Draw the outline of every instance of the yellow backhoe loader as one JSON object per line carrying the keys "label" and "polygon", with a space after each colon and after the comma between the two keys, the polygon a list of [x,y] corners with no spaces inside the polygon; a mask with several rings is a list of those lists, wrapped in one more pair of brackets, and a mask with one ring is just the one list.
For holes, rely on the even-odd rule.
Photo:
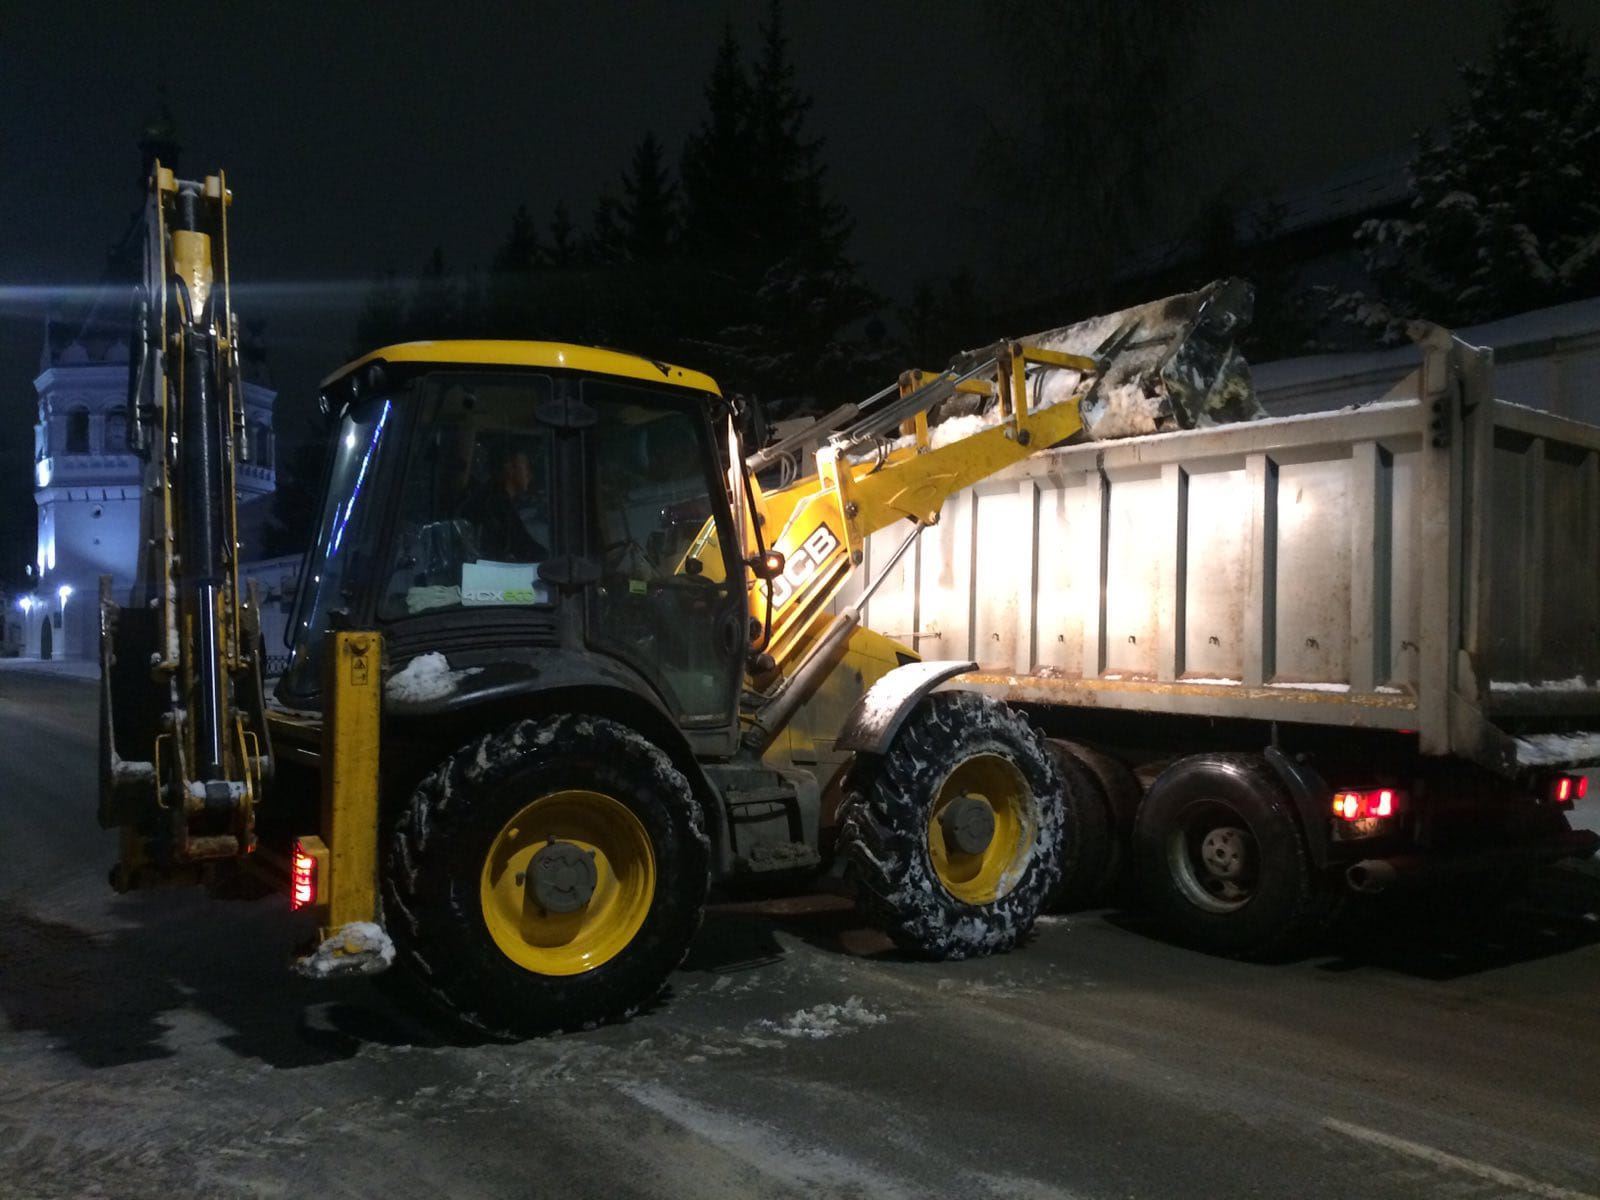
{"label": "yellow backhoe loader", "polygon": [[[1242,419],[1259,414],[1232,337],[1249,315],[1249,289],[1236,282],[960,356],[946,371],[916,372],[765,447],[743,446],[741,412],[707,375],[615,351],[536,341],[420,341],[376,350],[327,378],[322,399],[336,421],[315,542],[305,559],[288,667],[266,700],[254,606],[239,588],[231,473],[245,447],[237,384],[237,322],[229,300],[225,179],[183,183],[158,166],[151,184],[148,261],[131,382],[148,466],[144,581],[128,603],[103,593],[103,821],[124,830],[115,886],[226,879],[250,861],[283,861],[295,907],[314,911],[320,935],[298,965],[310,975],[404,967],[461,1019],[496,1034],[551,1030],[622,1017],[651,999],[690,945],[711,887],[758,879],[800,887],[841,862],[871,919],[909,952],[950,959],[1005,950],[1027,932],[1056,883],[1075,836],[1071,801],[1043,740],[1015,710],[949,686],[971,664],[931,662],[860,624],[860,607],[950,495],[1033,453],[1069,439]],[[842,612],[837,605],[874,532],[897,524],[907,535]]]}

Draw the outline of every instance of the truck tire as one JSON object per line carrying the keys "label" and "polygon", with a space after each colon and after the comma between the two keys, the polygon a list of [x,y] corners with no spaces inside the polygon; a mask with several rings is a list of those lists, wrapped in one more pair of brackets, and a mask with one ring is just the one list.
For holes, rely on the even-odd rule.
{"label": "truck tire", "polygon": [[1166,769],[1151,786],[1138,812],[1134,834],[1134,852],[1143,900],[1179,941],[1205,951],[1245,958],[1275,958],[1294,951],[1325,915],[1325,890],[1318,885],[1290,798],[1268,764],[1253,754],[1215,754],[1186,757]]}
{"label": "truck tire", "polygon": [[1027,934],[1060,879],[1063,850],[1077,835],[1061,796],[1061,777],[1043,741],[1018,712],[1000,703],[972,693],[948,692],[930,695],[912,712],[884,755],[857,760],[840,811],[839,843],[866,916],[904,951],[933,959],[960,959],[1008,950]]}
{"label": "truck tire", "polygon": [[1048,744],[1063,783],[1063,802],[1070,811],[1077,836],[1064,850],[1061,877],[1048,902],[1049,910],[1069,912],[1094,907],[1103,899],[1120,857],[1108,798],[1099,780],[1079,757],[1063,743],[1051,739]]}
{"label": "truck tire", "polygon": [[490,1035],[507,1037],[590,1026],[627,1017],[654,998],[685,954],[703,914],[709,879],[709,843],[691,786],[661,750],[627,726],[597,716],[565,715],[543,720],[526,720],[472,741],[445,760],[419,784],[394,825],[383,870],[384,915],[400,960],[458,1019]]}
{"label": "truck tire", "polygon": [[1126,763],[1093,746],[1067,739],[1057,743],[1078,758],[1097,780],[1107,801],[1111,824],[1111,852],[1103,898],[1109,902],[1127,890],[1134,824],[1144,789],[1134,772]]}

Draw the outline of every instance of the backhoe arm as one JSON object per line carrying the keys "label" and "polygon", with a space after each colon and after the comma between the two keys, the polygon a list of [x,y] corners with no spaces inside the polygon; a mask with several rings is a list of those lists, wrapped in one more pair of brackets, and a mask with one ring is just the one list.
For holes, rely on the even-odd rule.
{"label": "backhoe arm", "polygon": [[229,191],[221,173],[198,182],[180,180],[157,162],[146,208],[145,278],[135,301],[135,330],[130,365],[131,445],[146,459],[138,577],[129,606],[119,604],[106,577],[101,580],[101,823],[124,830],[122,857],[112,881],[121,889],[174,878],[195,878],[205,861],[239,858],[254,849],[254,807],[271,763],[264,720],[257,616],[239,588],[235,465],[245,442],[236,315],[231,304],[227,242]]}

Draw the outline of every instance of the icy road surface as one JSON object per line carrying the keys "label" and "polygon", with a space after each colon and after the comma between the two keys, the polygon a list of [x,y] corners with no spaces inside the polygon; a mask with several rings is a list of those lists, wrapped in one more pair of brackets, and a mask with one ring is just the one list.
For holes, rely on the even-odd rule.
{"label": "icy road surface", "polygon": [[1600,927],[1580,914],[1600,906],[1600,881],[1574,871],[1544,881],[1539,902],[1480,939],[1389,938],[1268,968],[1212,960],[1153,941],[1131,918],[1102,912],[1049,920],[1026,949],[1001,959],[941,966],[896,961],[836,897],[717,909],[662,1004],[630,1025],[511,1046],[452,1040],[370,979],[316,985],[285,970],[294,928],[281,901],[226,904],[187,893],[114,898],[103,883],[114,840],[94,827],[93,687],[0,670],[0,1197],[58,1197],[617,1197],[1060,1198],[1197,1196],[1394,1197],[1600,1197]]}

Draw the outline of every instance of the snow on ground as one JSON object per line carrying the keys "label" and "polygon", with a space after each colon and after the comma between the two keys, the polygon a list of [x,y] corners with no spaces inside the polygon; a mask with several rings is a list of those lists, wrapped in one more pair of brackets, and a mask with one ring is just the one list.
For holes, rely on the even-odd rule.
{"label": "snow on ground", "polygon": [[417,703],[443,698],[454,692],[465,679],[477,673],[481,668],[452,670],[444,653],[432,652],[412,658],[405,668],[391,677],[385,686],[385,699],[392,702]]}
{"label": "snow on ground", "polygon": [[859,1028],[884,1023],[888,1017],[868,1008],[859,996],[852,996],[842,1004],[824,1003],[808,1008],[802,1008],[781,1021],[764,1020],[758,1023],[760,1027],[782,1037],[816,1040],[854,1031]]}
{"label": "snow on ground", "polygon": [[1600,731],[1581,731],[1570,733],[1556,733],[1525,736],[1516,739],[1518,763],[1527,766],[1538,766],[1571,763],[1600,762]]}

